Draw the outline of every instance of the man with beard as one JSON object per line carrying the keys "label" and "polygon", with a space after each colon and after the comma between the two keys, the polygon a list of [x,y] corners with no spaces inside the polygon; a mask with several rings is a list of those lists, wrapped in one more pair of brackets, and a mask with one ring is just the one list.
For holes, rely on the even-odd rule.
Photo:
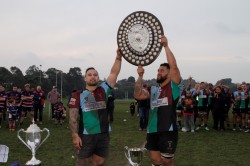
{"label": "man with beard", "polygon": [[[107,101],[113,87],[115,86],[118,75],[120,71],[122,58],[119,49],[117,49],[117,55],[114,63],[111,69],[110,74],[107,78],[107,81],[103,82],[99,85],[98,84],[100,80],[98,73],[96,69],[92,67],[88,68],[85,73],[84,79],[86,83],[86,89],[81,91],[76,91],[72,93],[68,104],[69,108],[69,113],[70,117],[69,119],[69,123],[72,133],[73,143],[78,153],[76,166],[90,166],[91,159],[93,166],[103,166],[108,155],[109,140],[109,136],[110,126],[108,118]],[[79,117],[79,126],[77,121]]]}
{"label": "man with beard", "polygon": [[143,78],[144,70],[142,66],[138,66],[137,72],[139,76],[135,86],[134,93],[135,99],[140,100],[146,99],[150,98],[150,106],[148,126],[147,133],[147,142],[145,146],[149,153],[151,160],[153,166],[158,166],[162,165],[167,166],[174,166],[174,154],[177,146],[178,134],[178,130],[176,122],[176,105],[180,96],[180,89],[178,85],[180,84],[181,80],[180,72],[177,65],[175,58],[168,45],[168,42],[165,36],[163,34],[161,41],[165,49],[167,60],[168,63],[162,63],[158,69],[157,78],[157,82],[160,86],[158,87],[152,86],[149,91],[142,86],[142,82]]}

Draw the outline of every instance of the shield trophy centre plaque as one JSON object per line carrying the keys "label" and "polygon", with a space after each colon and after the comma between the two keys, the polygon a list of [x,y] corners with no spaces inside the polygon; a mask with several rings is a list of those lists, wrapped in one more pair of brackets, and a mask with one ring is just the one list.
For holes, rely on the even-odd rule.
{"label": "shield trophy centre plaque", "polygon": [[153,14],[143,11],[136,11],[127,16],[122,22],[119,27],[117,35],[117,42],[118,46],[121,50],[121,53],[125,60],[132,64],[138,66],[138,65],[145,66],[150,64],[157,58],[161,51],[162,47],[161,40],[161,36],[164,34],[162,26],[159,20]]}

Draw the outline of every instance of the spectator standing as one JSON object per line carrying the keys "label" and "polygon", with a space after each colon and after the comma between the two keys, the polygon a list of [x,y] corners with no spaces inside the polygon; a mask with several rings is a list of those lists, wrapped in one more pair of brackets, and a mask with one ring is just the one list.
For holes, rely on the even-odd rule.
{"label": "spectator standing", "polygon": [[213,84],[209,83],[208,86],[208,93],[209,91],[208,100],[207,108],[208,116],[209,116],[210,111],[212,114],[212,119],[214,116],[213,103],[214,99],[213,101],[214,93],[214,88]]}
{"label": "spectator standing", "polygon": [[[34,120],[36,123],[39,119],[39,124],[42,124],[43,118],[43,112],[45,100],[45,94],[44,92],[41,88],[41,86],[37,86],[35,91],[33,92],[34,94]],[[39,113],[39,118],[38,116]]]}
{"label": "spectator standing", "polygon": [[[139,130],[142,131],[146,129],[147,127],[148,121],[148,117],[150,106],[150,99],[147,99],[143,100],[138,100],[138,104],[139,118]],[[144,88],[148,90],[150,90],[150,87],[146,84],[144,84],[143,87]]]}
{"label": "spectator standing", "polygon": [[6,109],[6,100],[7,102],[6,98],[7,100],[7,95],[3,86],[1,84],[0,87],[0,129],[1,127],[2,120],[3,118],[3,114],[5,113]]}
{"label": "spectator standing", "polygon": [[231,103],[231,99],[232,93],[231,95],[230,88],[227,86],[223,85],[219,86],[221,87],[221,92],[224,96],[225,97],[225,101],[224,104],[225,102],[224,111],[224,120],[227,126],[228,129],[230,127],[230,123],[229,116],[228,114],[230,109],[232,105]]}
{"label": "spectator standing", "polygon": [[182,129],[182,122],[180,121],[182,121],[183,107],[182,102],[181,102],[183,98],[184,93],[182,93],[181,96],[178,101],[176,109],[177,123],[178,129]]}
{"label": "spectator standing", "polygon": [[22,92],[21,97],[21,104],[22,108],[20,120],[20,124],[23,124],[25,113],[25,112],[29,112],[29,114],[32,122],[34,117],[33,103],[33,99],[34,95],[30,88],[30,84],[25,84],[24,86],[25,90]]}
{"label": "spectator standing", "polygon": [[53,121],[55,117],[54,112],[54,105],[57,101],[58,97],[60,97],[60,95],[58,91],[57,92],[57,87],[53,86],[53,89],[49,92],[47,96],[47,100],[50,102],[51,106],[51,116]]}
{"label": "spectator standing", "polygon": [[111,123],[113,123],[114,119],[113,114],[114,116],[114,110],[115,106],[114,101],[115,100],[114,93],[112,90],[108,97],[107,106],[109,121]]}
{"label": "spectator standing", "polygon": [[197,131],[201,128],[202,124],[202,120],[204,124],[204,129],[207,131],[209,131],[209,129],[207,125],[208,123],[208,113],[207,108],[209,92],[206,88],[206,86],[205,82],[201,82],[199,86],[197,91],[198,97],[198,125],[196,129]]}
{"label": "spectator standing", "polygon": [[184,119],[184,127],[182,129],[183,132],[185,132],[189,131],[189,129],[188,125],[190,124],[191,132],[195,132],[194,115],[194,110],[196,102],[191,96],[191,92],[189,91],[187,91],[185,96],[182,100],[183,111]]}
{"label": "spectator standing", "polygon": [[248,95],[247,108],[248,117],[247,120],[247,130],[246,128],[245,132],[250,132],[250,97],[249,99],[250,94],[250,90],[248,88]]}
{"label": "spectator standing", "polygon": [[242,92],[241,93],[240,111],[241,121],[242,126],[240,130],[242,131],[245,130],[246,121],[247,105],[248,94],[247,91],[246,84],[244,81],[241,85]]}
{"label": "spectator standing", "polygon": [[196,120],[198,116],[198,105],[197,107],[198,103],[198,96],[197,92],[200,86],[199,83],[196,83],[194,87],[195,88],[191,88],[192,77],[190,76],[188,80],[188,84],[187,88],[188,86],[187,90],[190,90],[191,94],[191,96],[195,101],[196,102],[194,108],[194,123],[196,123]]}
{"label": "spectator standing", "polygon": [[213,129],[218,130],[218,123],[220,126],[220,130],[224,131],[225,129],[224,123],[225,117],[224,119],[225,101],[225,97],[224,93],[221,92],[221,87],[219,86],[218,85],[215,89],[213,100],[214,100],[213,102],[214,118],[213,118],[214,120],[214,124]]}
{"label": "spectator standing", "polygon": [[149,105],[150,101],[149,99],[144,99],[146,100],[138,100],[138,104],[139,116],[139,130],[141,131],[146,129],[147,127],[148,121],[149,107],[150,109]]}
{"label": "spectator standing", "polygon": [[237,87],[237,89],[233,94],[232,98],[233,102],[233,129],[231,130],[236,131],[236,125],[238,122],[239,126],[239,129],[241,129],[241,119],[240,110],[241,96],[242,88],[240,86],[239,84]]}

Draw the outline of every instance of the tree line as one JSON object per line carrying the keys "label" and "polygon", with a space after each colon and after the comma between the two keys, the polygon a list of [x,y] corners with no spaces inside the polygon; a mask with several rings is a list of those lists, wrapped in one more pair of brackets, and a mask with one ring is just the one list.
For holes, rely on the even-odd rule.
{"label": "tree line", "polygon": [[[7,90],[11,90],[14,85],[23,89],[24,85],[28,82],[34,89],[37,85],[41,85],[46,94],[51,90],[53,86],[57,86],[58,90],[62,95],[62,97],[67,97],[71,94],[72,90],[77,90],[85,88],[85,83],[83,77],[82,70],[78,67],[74,67],[69,69],[68,73],[64,73],[64,72],[55,68],[50,68],[46,71],[42,71],[38,66],[32,65],[25,71],[25,75],[17,66],[10,67],[10,70],[4,67],[0,67],[0,82]],[[131,76],[126,79],[118,80],[115,88],[114,89],[114,93],[116,98],[123,99],[133,98],[133,94],[135,82],[135,77]],[[237,84],[232,83],[232,78],[227,78],[220,80],[215,84],[218,84],[222,82],[233,90],[234,90]],[[152,79],[150,80],[144,80],[144,83],[151,85],[156,85],[156,79]],[[187,80],[184,79],[181,84],[185,85],[187,84]],[[192,87],[197,82],[192,79]]]}

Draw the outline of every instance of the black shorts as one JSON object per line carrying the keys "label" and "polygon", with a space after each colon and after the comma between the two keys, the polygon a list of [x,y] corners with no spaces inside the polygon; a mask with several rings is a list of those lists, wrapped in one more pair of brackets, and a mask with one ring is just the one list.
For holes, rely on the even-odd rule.
{"label": "black shorts", "polygon": [[5,108],[0,108],[0,113],[4,113],[5,112]]}
{"label": "black shorts", "polygon": [[22,111],[25,112],[26,112],[29,111],[27,112],[33,111],[33,108],[31,107],[22,107]]}
{"label": "black shorts", "polygon": [[233,112],[232,113],[238,116],[240,116],[240,109],[238,108],[233,108]]}
{"label": "black shorts", "polygon": [[148,133],[147,136],[147,142],[145,146],[146,149],[150,151],[159,151],[162,153],[173,155],[175,152],[177,147],[178,137],[178,131],[166,131],[166,132]]}
{"label": "black shorts", "polygon": [[230,107],[225,106],[224,109],[224,114],[228,114],[229,113]]}
{"label": "black shorts", "polygon": [[247,113],[247,109],[245,107],[244,109],[240,109],[240,113]]}
{"label": "black shorts", "polygon": [[89,135],[83,134],[80,136],[82,140],[82,146],[80,151],[78,155],[78,158],[81,159],[88,158],[92,156],[94,154],[101,157],[105,158],[108,157],[109,143],[110,139],[109,137],[109,133],[101,133],[99,134],[95,134]]}
{"label": "black shorts", "polygon": [[199,112],[206,112],[207,114],[207,110],[208,110],[206,106],[199,106],[198,109]]}

